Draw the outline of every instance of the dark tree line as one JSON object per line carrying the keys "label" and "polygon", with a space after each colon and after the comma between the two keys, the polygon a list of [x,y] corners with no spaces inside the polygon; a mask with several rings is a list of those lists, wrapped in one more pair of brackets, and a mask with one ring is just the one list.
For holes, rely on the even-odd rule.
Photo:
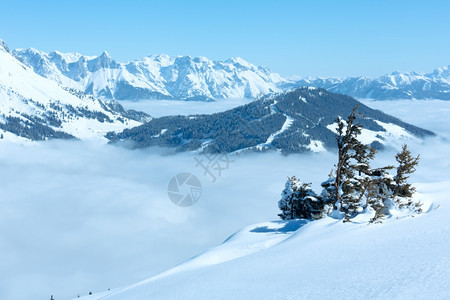
{"label": "dark tree line", "polygon": [[5,123],[0,123],[0,129],[7,131],[19,136],[31,139],[36,141],[40,140],[55,139],[75,139],[75,137],[67,133],[61,131],[57,131],[50,127],[45,124],[42,124],[37,121],[38,119],[29,120],[25,119],[21,119],[16,117],[9,116],[5,118]]}

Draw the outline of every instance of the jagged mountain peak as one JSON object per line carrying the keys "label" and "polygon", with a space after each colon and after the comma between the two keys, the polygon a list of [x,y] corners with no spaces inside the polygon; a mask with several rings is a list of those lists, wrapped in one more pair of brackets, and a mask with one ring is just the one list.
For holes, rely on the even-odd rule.
{"label": "jagged mountain peak", "polygon": [[99,56],[93,59],[88,60],[88,67],[89,71],[94,72],[95,72],[101,69],[116,69],[120,68],[120,66],[106,51],[102,51],[104,52]]}
{"label": "jagged mountain peak", "polygon": [[101,57],[106,57],[111,58],[110,54],[105,50],[104,50],[100,56]]}
{"label": "jagged mountain peak", "polygon": [[228,59],[224,62],[230,63],[237,66],[244,67],[250,69],[256,68],[257,67],[248,62],[242,58],[240,57],[232,57]]}
{"label": "jagged mountain peak", "polygon": [[436,76],[443,77],[447,79],[450,79],[450,65],[446,66],[444,66],[440,68],[435,69],[431,74],[431,75]]}
{"label": "jagged mountain peak", "polygon": [[51,59],[58,60],[67,64],[72,63],[74,63],[84,58],[82,54],[76,52],[72,52],[64,53],[56,50],[48,53],[48,57]]}
{"label": "jagged mountain peak", "polygon": [[391,72],[390,76],[391,75],[396,76],[398,75],[400,75],[403,74],[399,71],[398,70]]}
{"label": "jagged mountain peak", "polygon": [[29,48],[23,48],[25,49],[19,48],[21,49],[16,49],[13,51],[18,52],[30,54],[36,55],[46,55],[46,53],[37,49],[32,47],[27,47]]}
{"label": "jagged mountain peak", "polygon": [[[176,57],[168,55],[169,54],[153,54],[143,58],[144,61],[156,61],[161,63],[166,66],[172,63]],[[141,60],[135,60],[132,62],[141,62]]]}

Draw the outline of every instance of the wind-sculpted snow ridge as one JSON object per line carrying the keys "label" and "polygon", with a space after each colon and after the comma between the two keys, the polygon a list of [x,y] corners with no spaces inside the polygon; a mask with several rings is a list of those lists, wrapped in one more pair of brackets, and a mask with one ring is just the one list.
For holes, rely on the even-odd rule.
{"label": "wind-sculpted snow ridge", "polygon": [[126,111],[120,104],[112,102],[104,102],[77,90],[60,86],[56,82],[39,76],[15,57],[4,42],[0,42],[0,139],[15,141],[58,139],[70,139],[74,138],[85,139],[97,138],[104,139],[105,132],[122,130],[128,127],[137,126],[151,119],[148,115],[134,111]]}
{"label": "wind-sculpted snow ridge", "polygon": [[369,216],[363,215],[349,224],[329,217],[316,221],[299,220],[266,222],[246,227],[233,235],[222,244],[203,253],[165,272],[133,285],[89,296],[81,299],[266,299],[326,299],[330,298],[349,299],[384,299],[388,298],[405,299],[448,299],[447,283],[450,278],[450,258],[448,254],[450,228],[445,226],[450,209],[448,196],[444,187],[450,183],[418,184],[418,189],[440,196],[434,205],[427,194],[416,195],[423,204],[424,213],[414,217],[407,211],[400,211],[380,224],[368,224]]}
{"label": "wind-sculpted snow ridge", "polygon": [[156,118],[141,126],[131,129],[127,129],[120,133],[111,133],[106,136],[114,143],[131,142],[137,148],[143,148],[153,146],[170,147],[180,151],[223,152],[228,153],[244,151],[257,151],[276,150],[285,153],[316,152],[335,148],[335,121],[338,116],[343,117],[349,115],[353,108],[359,104],[358,111],[366,117],[358,120],[364,127],[361,137],[364,143],[380,147],[401,143],[409,139],[422,138],[435,135],[434,133],[403,122],[396,118],[370,108],[348,96],[331,93],[323,89],[301,88],[293,91],[267,96],[243,106],[219,113],[209,115],[175,116]]}

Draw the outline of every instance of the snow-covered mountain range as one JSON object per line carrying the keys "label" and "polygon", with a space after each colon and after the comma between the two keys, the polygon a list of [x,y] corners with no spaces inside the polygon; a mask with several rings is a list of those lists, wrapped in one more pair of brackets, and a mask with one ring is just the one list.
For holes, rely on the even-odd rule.
{"label": "snow-covered mountain range", "polygon": [[450,100],[450,65],[442,68],[439,68],[430,73],[415,73],[417,72],[405,73],[396,72],[373,79],[366,77],[352,77],[343,79],[335,78],[321,78],[310,80],[303,79],[293,82],[289,82],[279,87],[285,89],[302,86],[311,86],[323,88],[332,92],[344,94],[359,98],[367,98],[380,100],[399,99],[433,99]]}
{"label": "snow-covered mountain range", "polygon": [[139,125],[151,119],[148,115],[134,111],[127,111],[118,103],[101,101],[93,97],[73,89],[62,86],[53,81],[38,75],[34,71],[19,60],[3,41],[0,41],[0,138],[6,140],[42,140],[54,138],[78,138],[82,139],[93,138],[103,138],[104,134],[109,131],[121,130],[125,128]]}
{"label": "snow-covered mountain range", "polygon": [[44,52],[31,48],[14,50],[14,54],[41,76],[51,79],[64,86],[76,89],[102,99],[132,100],[143,99],[164,99],[209,100],[227,98],[255,98],[269,93],[282,91],[304,86],[318,87],[359,98],[369,98],[382,100],[391,99],[437,99],[450,100],[450,66],[437,69],[430,73],[402,73],[396,72],[376,78],[361,77],[288,80],[264,67],[251,64],[241,58],[233,58],[223,61],[213,61],[204,57],[154,55],[130,62],[117,62],[105,51],[99,56],[86,56],[78,53]]}
{"label": "snow-covered mountain range", "polygon": [[143,59],[125,63],[117,62],[106,52],[97,57],[84,56],[77,53],[61,53],[56,51],[47,53],[31,48],[13,51],[24,63],[33,68],[36,73],[42,76],[53,80],[65,86],[77,89],[94,96],[105,99],[131,100],[136,99],[170,99],[207,100],[223,98],[254,98],[269,93],[279,91],[278,86],[285,79],[263,67],[257,67],[240,58],[232,58],[225,61],[213,61],[203,57],[156,55],[150,56]]}
{"label": "snow-covered mountain range", "polygon": [[332,93],[320,88],[306,87],[275,95],[267,96],[247,104],[224,112],[207,115],[181,116],[172,116],[156,118],[145,124],[131,129],[126,129],[120,133],[111,133],[106,136],[114,142],[133,142],[135,147],[140,148],[152,146],[172,147],[179,151],[194,151],[229,153],[239,151],[253,151],[276,150],[286,153],[295,153],[309,151],[317,152],[335,148],[335,121],[338,116],[345,118],[349,115],[354,107],[358,105],[358,111],[363,114],[366,118],[358,120],[364,127],[361,137],[364,143],[380,147],[384,144],[391,144],[406,139],[418,137],[422,138],[435,135],[431,132],[406,123],[396,118],[370,108],[351,97],[344,95]]}

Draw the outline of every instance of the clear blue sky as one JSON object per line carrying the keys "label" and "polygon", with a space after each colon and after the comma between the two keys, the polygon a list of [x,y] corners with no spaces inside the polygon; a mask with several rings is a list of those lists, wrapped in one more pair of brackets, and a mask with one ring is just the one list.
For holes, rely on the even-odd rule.
{"label": "clear blue sky", "polygon": [[271,70],[284,75],[297,74],[301,76],[344,76],[359,75],[376,76],[396,70],[403,71],[430,71],[434,68],[450,64],[450,1],[404,1],[386,0],[368,1],[363,0],[351,1],[288,1],[243,1],[228,0],[224,1],[107,1],[102,0],[80,1],[30,1],[8,0],[1,3],[0,38],[6,41],[11,48],[33,47],[45,51],[79,52],[88,55],[98,55],[105,49],[118,61],[134,60],[152,54],[204,56],[216,60],[239,56],[254,64],[268,66]]}

